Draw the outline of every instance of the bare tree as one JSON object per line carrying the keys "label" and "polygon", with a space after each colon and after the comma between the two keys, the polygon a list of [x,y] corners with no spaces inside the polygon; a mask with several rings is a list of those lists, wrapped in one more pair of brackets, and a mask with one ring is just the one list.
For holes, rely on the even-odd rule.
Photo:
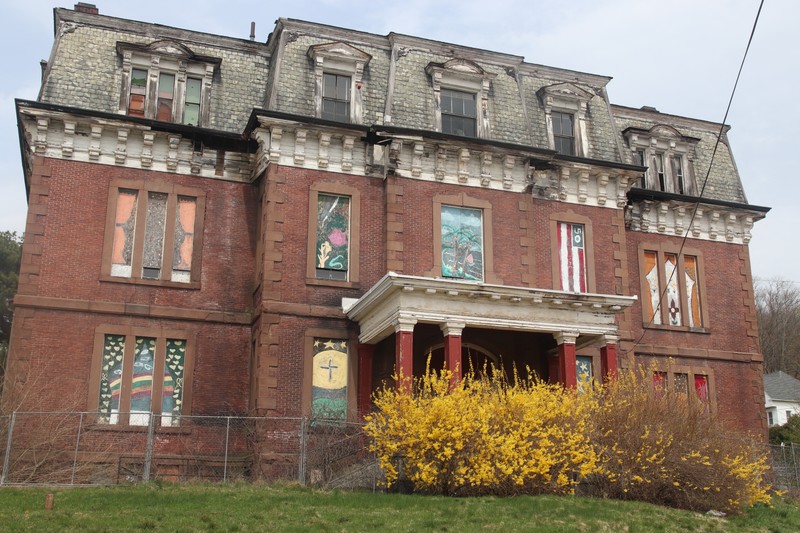
{"label": "bare tree", "polygon": [[780,370],[796,377],[800,377],[800,283],[781,279],[757,280],[755,282],[755,296],[762,354],[764,354],[764,372],[768,373]]}

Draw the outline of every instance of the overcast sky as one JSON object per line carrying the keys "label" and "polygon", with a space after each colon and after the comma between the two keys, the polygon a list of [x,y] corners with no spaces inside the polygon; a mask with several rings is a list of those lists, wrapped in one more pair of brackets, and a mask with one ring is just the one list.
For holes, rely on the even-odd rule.
{"label": "overcast sky", "polygon": [[[524,0],[444,1],[406,0],[402,2],[339,0],[278,2],[241,0],[141,1],[97,1],[101,14],[244,38],[248,38],[251,20],[256,22],[256,38],[263,43],[278,17],[296,18],[384,35],[395,32],[523,56],[530,62],[614,77],[607,89],[613,103],[634,107],[653,106],[663,112],[721,122],[759,5],[759,0],[602,0],[540,1]],[[797,0],[766,0],[728,120],[733,153],[750,203],[773,208],[765,220],[756,223],[750,248],[754,275],[761,278],[779,277],[800,283],[800,231],[794,226],[799,219],[800,171],[789,160],[800,153],[796,132],[800,124],[800,49],[797,36],[800,4]],[[24,231],[26,204],[13,98],[35,99],[39,90],[40,60],[48,58],[53,39],[53,6],[72,8],[75,2],[61,3],[44,0],[0,0],[4,29],[0,35],[6,75],[0,91],[0,230]]]}

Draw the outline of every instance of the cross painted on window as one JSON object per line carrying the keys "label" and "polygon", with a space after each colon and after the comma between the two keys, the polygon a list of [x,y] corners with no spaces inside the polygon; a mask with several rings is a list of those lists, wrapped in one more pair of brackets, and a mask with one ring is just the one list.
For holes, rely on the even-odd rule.
{"label": "cross painted on window", "polygon": [[327,370],[328,370],[329,377],[329,381],[332,381],[332,373],[334,369],[338,369],[339,367],[334,365],[332,359],[329,359],[328,364],[327,366],[321,366],[320,368]]}

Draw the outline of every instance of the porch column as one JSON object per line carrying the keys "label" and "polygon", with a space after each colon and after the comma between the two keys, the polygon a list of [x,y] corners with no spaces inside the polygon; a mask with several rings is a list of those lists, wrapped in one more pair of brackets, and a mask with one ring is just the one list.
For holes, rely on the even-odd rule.
{"label": "porch column", "polygon": [[612,380],[616,379],[617,375],[617,345],[619,338],[615,335],[611,334],[607,334],[603,336],[605,344],[600,348],[601,358],[601,369],[603,381]]}
{"label": "porch column", "polygon": [[564,331],[553,334],[558,344],[558,359],[559,381],[564,387],[573,388],[577,386],[576,357],[576,342],[579,332],[575,331]]}
{"label": "porch column", "polygon": [[448,322],[439,325],[444,335],[444,356],[446,368],[451,372],[451,377],[450,384],[453,388],[461,379],[463,370],[461,367],[462,343],[462,334],[465,324],[460,322]]}
{"label": "porch column", "polygon": [[396,363],[395,370],[398,376],[397,389],[410,393],[412,388],[413,380],[413,330],[416,323],[416,319],[410,318],[400,318],[395,321],[394,325],[396,341]]}
{"label": "porch column", "polygon": [[369,413],[371,402],[372,378],[372,364],[375,346],[371,344],[363,344],[359,343],[357,347],[358,355],[358,383],[357,406],[359,418]]}

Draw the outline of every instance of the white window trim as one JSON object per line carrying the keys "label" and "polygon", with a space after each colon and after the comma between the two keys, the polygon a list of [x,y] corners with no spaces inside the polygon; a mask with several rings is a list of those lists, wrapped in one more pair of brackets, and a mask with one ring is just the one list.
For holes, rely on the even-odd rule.
{"label": "white window trim", "polygon": [[553,131],[552,112],[559,112],[573,115],[574,157],[590,157],[588,137],[587,115],[588,103],[594,97],[592,93],[570,83],[561,83],[549,86],[543,87],[536,92],[544,108],[548,136],[549,148],[555,151],[555,141]]}
{"label": "white window trim", "polygon": [[477,64],[469,60],[456,58],[443,63],[429,63],[426,67],[426,72],[431,78],[433,89],[436,131],[442,132],[441,93],[441,88],[476,94],[476,138],[488,138],[490,130],[489,93],[491,82],[497,75],[488,73]]}
{"label": "white window trim", "polygon": [[161,72],[175,75],[175,89],[173,95],[173,105],[171,122],[183,124],[187,78],[201,79],[200,113],[197,126],[204,127],[209,124],[211,101],[211,90],[214,73],[221,60],[214,58],[203,58],[196,56],[186,47],[171,41],[157,41],[147,46],[118,42],[116,47],[122,58],[122,86],[118,112],[123,115],[127,115],[131,86],[132,69],[140,69],[148,72],[145,96],[145,118],[156,119],[157,115],[158,87]]}
{"label": "white window trim", "polygon": [[657,125],[647,130],[629,129],[623,132],[629,147],[631,156],[631,161],[635,161],[635,152],[640,151],[644,152],[644,164],[648,169],[645,174],[645,188],[652,190],[661,190],[656,169],[652,163],[656,154],[662,154],[665,177],[666,192],[680,194],[675,178],[675,170],[673,166],[673,158],[677,158],[681,162],[683,173],[683,179],[684,195],[692,196],[697,194],[697,189],[694,170],[694,161],[695,147],[699,139],[684,136],[673,127],[665,125]]}
{"label": "white window trim", "polygon": [[315,116],[322,117],[323,73],[343,75],[351,77],[350,96],[350,124],[361,124],[363,120],[363,79],[364,71],[372,57],[372,56],[343,42],[336,42],[310,46],[307,52],[313,63],[315,82]]}

